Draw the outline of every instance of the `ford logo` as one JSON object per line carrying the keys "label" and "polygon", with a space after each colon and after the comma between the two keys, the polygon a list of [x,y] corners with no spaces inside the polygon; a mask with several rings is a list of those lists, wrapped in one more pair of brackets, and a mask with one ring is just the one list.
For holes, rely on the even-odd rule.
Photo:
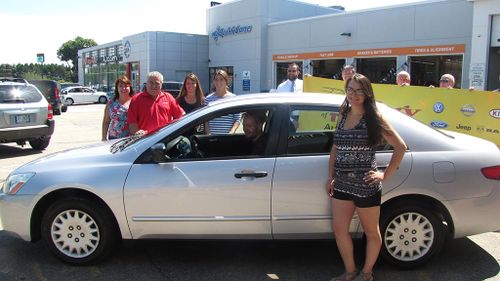
{"label": "ford logo", "polygon": [[500,118],[500,109],[491,109],[489,113],[491,117],[499,119],[497,118]]}
{"label": "ford logo", "polygon": [[433,107],[434,112],[437,113],[442,113],[444,110],[444,104],[441,102],[436,102]]}
{"label": "ford logo", "polygon": [[448,126],[448,124],[446,122],[442,121],[434,121],[430,122],[430,124],[432,127],[439,128],[447,128]]}

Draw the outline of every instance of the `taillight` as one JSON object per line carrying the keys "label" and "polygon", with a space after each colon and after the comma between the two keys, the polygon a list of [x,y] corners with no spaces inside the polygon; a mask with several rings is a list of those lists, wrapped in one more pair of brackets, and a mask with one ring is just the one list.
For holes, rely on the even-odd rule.
{"label": "taillight", "polygon": [[500,180],[500,165],[498,165],[496,166],[486,167],[481,169],[482,174],[487,178],[490,179],[496,180]]}
{"label": "taillight", "polygon": [[59,100],[60,98],[59,94],[59,90],[56,86],[55,91],[55,96],[56,100]]}
{"label": "taillight", "polygon": [[47,118],[50,120],[54,119],[53,118],[53,110],[51,105],[49,103],[48,106],[48,113]]}

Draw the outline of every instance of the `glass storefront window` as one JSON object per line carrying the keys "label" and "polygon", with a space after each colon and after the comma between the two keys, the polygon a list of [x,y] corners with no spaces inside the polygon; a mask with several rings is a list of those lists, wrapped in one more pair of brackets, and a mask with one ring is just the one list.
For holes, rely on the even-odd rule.
{"label": "glass storefront window", "polygon": [[410,66],[411,82],[412,85],[425,86],[439,86],[439,80],[442,75],[447,73],[452,74],[455,78],[455,88],[461,88],[463,57],[463,55],[449,55],[447,56],[417,56],[409,57]]}
{"label": "glass storefront window", "polygon": [[372,83],[389,84],[396,84],[396,58],[387,58],[381,57],[379,58],[364,58],[356,59],[356,71],[362,74],[368,78]]}
{"label": "glass storefront window", "polygon": [[312,61],[313,71],[313,76],[318,77],[327,78],[331,79],[342,80],[342,69],[345,63],[345,59],[337,59],[333,60],[318,60]]}

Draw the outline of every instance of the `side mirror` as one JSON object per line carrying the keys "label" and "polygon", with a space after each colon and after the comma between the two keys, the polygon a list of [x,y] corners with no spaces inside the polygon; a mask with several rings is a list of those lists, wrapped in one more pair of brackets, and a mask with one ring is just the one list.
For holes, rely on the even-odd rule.
{"label": "side mirror", "polygon": [[159,163],[166,161],[166,160],[170,158],[166,155],[166,147],[164,143],[155,143],[150,149],[152,152],[153,161]]}

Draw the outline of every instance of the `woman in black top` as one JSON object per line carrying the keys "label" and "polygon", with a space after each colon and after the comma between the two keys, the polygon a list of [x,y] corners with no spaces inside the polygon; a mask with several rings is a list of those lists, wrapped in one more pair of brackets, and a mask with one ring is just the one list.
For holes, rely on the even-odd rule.
{"label": "woman in black top", "polygon": [[199,108],[207,105],[201,85],[200,81],[196,75],[191,73],[185,77],[183,85],[177,99],[178,104],[182,107],[187,114]]}
{"label": "woman in black top", "polygon": [[[330,154],[329,165],[329,177],[326,184],[327,192],[332,198],[332,223],[337,245],[345,267],[345,273],[333,279],[335,281],[346,281],[357,280],[370,281],[374,279],[372,269],[377,259],[382,242],[379,225],[382,183],[395,173],[405,153],[406,145],[399,135],[380,113],[376,106],[373,89],[368,78],[360,74],[355,74],[346,81],[346,97],[340,109],[341,118],[334,135],[334,143]],[[353,245],[349,230],[352,218],[356,210],[364,230],[367,241],[365,263],[359,275],[356,269],[353,252]],[[393,154],[390,162],[385,171],[378,171],[375,159],[376,146],[382,143],[387,143],[393,146]]]}

